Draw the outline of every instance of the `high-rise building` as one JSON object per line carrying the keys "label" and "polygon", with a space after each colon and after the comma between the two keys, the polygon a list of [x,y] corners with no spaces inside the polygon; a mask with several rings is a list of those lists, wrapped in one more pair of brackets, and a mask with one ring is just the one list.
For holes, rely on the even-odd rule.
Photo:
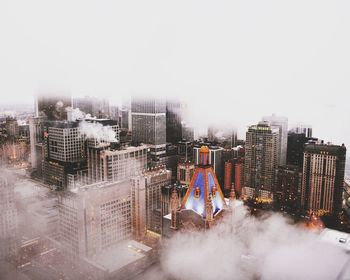
{"label": "high-rise building", "polygon": [[181,104],[179,101],[175,100],[167,100],[166,103],[166,141],[170,143],[175,144],[178,142],[182,140],[182,123]]}
{"label": "high-rise building", "polygon": [[290,165],[297,165],[301,170],[303,166],[304,150],[304,145],[309,141],[315,141],[318,139],[307,137],[306,137],[304,133],[299,133],[290,132],[288,135],[287,156],[287,164]]}
{"label": "high-rise building", "polygon": [[160,157],[165,155],[166,151],[166,103],[164,100],[151,98],[149,99],[133,98],[131,103],[132,125],[132,141],[135,143],[142,143],[150,145],[150,154],[152,159],[155,160]]}
{"label": "high-rise building", "polygon": [[15,205],[14,193],[14,189],[13,185],[9,181],[10,179],[2,171],[2,176],[0,176],[0,259],[8,258],[15,255],[18,248],[18,230],[17,209]]}
{"label": "high-rise building", "polygon": [[131,205],[130,186],[129,181],[115,183],[109,183],[103,182],[90,185],[59,193],[59,198],[58,202],[59,210],[59,240],[65,250],[71,254],[78,257],[90,257],[95,256],[109,249],[117,244],[121,241],[132,237]]}
{"label": "high-rise building", "polygon": [[278,128],[279,130],[279,146],[280,144],[279,151],[279,163],[280,165],[284,165],[286,164],[287,152],[288,130],[288,119],[285,117],[277,116],[273,114],[274,115],[268,116],[264,116],[261,120],[268,122],[272,128]]}
{"label": "high-rise building", "polygon": [[280,145],[279,144],[279,128],[273,128],[266,122],[259,122],[259,124],[250,126],[246,134],[245,155],[245,164],[244,171],[245,175],[244,184],[243,195],[250,197],[255,197],[272,198],[273,187],[275,176],[275,171],[278,165],[278,158]]}
{"label": "high-rise building", "polygon": [[44,128],[44,133],[43,148],[44,152],[43,169],[43,177],[45,182],[55,188],[60,190],[66,188],[68,183],[67,178],[67,174],[74,174],[79,170],[86,167],[86,156],[84,148],[84,136],[81,134],[79,124],[78,122],[61,122],[55,121],[57,122],[46,122]]}
{"label": "high-rise building", "polygon": [[238,197],[241,197],[242,193],[242,189],[244,185],[244,158],[242,159],[235,160],[234,165],[234,181],[235,191]]}
{"label": "high-rise building", "polygon": [[190,126],[183,122],[182,123],[182,130],[181,135],[182,133],[182,139],[186,141],[194,141],[194,128]]}
{"label": "high-rise building", "polygon": [[132,146],[128,147],[123,147],[119,149],[114,149],[108,145],[88,146],[87,150],[88,156],[88,174],[90,182],[107,181],[116,182],[130,179],[130,178],[147,169],[147,163],[148,159],[147,156],[149,147],[147,145],[143,145],[135,147]]}
{"label": "high-rise building", "polygon": [[168,185],[171,183],[171,171],[164,168],[157,168],[153,170],[146,171],[138,176],[131,178],[132,208],[132,216],[134,236],[137,240],[142,240],[145,236],[148,230],[158,233],[161,233],[161,188]]}
{"label": "high-rise building", "polygon": [[303,178],[301,196],[301,202],[303,210],[321,215],[325,213],[336,214],[340,214],[342,207],[342,195],[343,191],[345,170],[346,148],[343,144],[342,146],[320,143],[309,143],[305,145],[303,168]]}
{"label": "high-rise building", "polygon": [[311,138],[312,136],[312,126],[310,125],[302,124],[298,123],[291,128],[290,132],[298,134],[305,134],[306,137]]}
{"label": "high-rise building", "polygon": [[195,167],[194,163],[188,161],[186,162],[182,162],[178,163],[177,170],[177,181],[182,185],[190,186],[189,185],[191,180],[194,173]]}
{"label": "high-rise building", "polygon": [[295,213],[300,210],[300,198],[302,179],[302,174],[301,169],[297,166],[289,165],[284,166],[279,166],[276,172],[276,182],[274,192],[274,200],[276,207],[282,211],[286,211],[290,213]]}
{"label": "high-rise building", "polygon": [[231,190],[232,186],[232,162],[230,161],[226,161],[225,164],[224,181],[224,189],[225,193],[227,193]]}

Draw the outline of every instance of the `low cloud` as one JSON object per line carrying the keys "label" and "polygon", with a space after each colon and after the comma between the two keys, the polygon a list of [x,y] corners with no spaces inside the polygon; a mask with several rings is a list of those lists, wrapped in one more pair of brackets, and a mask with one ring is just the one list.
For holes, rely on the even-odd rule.
{"label": "low cloud", "polygon": [[96,122],[89,122],[84,120],[79,123],[81,134],[85,135],[88,138],[93,138],[100,142],[102,141],[109,142],[115,142],[117,141],[116,137],[116,133],[112,128],[111,126],[104,126],[100,123]]}
{"label": "low cloud", "polygon": [[289,220],[278,214],[272,214],[258,218],[247,215],[247,211],[244,206],[240,206],[235,209],[234,215],[228,218],[221,224],[209,231],[188,234],[179,232],[171,239],[166,242],[161,258],[161,269],[164,277],[171,279],[275,279],[328,279],[337,279],[343,267],[348,260],[348,256],[342,248],[320,241],[318,234],[292,224]]}

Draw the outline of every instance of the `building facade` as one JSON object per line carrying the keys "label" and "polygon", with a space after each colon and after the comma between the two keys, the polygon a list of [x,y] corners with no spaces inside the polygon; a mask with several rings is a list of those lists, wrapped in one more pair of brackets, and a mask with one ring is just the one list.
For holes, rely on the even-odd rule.
{"label": "building facade", "polygon": [[132,141],[135,143],[142,143],[150,145],[150,152],[152,159],[156,159],[162,156],[166,153],[166,103],[164,100],[152,99],[133,98],[131,104],[132,126]]}
{"label": "building facade", "polygon": [[275,171],[278,165],[279,151],[280,146],[279,143],[279,129],[274,129],[266,122],[260,122],[259,124],[250,126],[246,134],[245,154],[244,179],[244,186],[243,195],[250,197],[255,197],[272,198],[273,194],[273,188],[275,176]]}
{"label": "building facade", "polygon": [[134,235],[137,240],[142,240],[146,234],[148,230],[158,233],[161,233],[161,188],[168,185],[171,183],[171,171],[164,168],[156,168],[156,169],[147,171],[142,174],[131,179],[132,197],[132,204],[133,214],[132,218],[133,222]]}
{"label": "building facade", "polygon": [[301,194],[301,205],[304,211],[313,212],[320,215],[327,213],[334,214],[340,214],[342,207],[342,196],[344,184],[345,169],[346,149],[344,145],[341,146],[335,145],[320,143],[310,143],[305,145],[303,168],[303,178]]}
{"label": "building facade", "polygon": [[272,128],[278,128],[279,132],[279,163],[280,165],[284,165],[286,164],[287,152],[288,130],[288,119],[285,117],[277,116],[273,114],[274,115],[268,116],[263,116],[262,120],[269,123]]}
{"label": "building facade", "polygon": [[67,191],[59,194],[59,241],[65,250],[74,256],[87,257],[91,257],[105,251],[123,240],[131,238],[132,234],[130,185],[128,181],[117,183],[110,183],[102,182],[78,188],[73,191]]}

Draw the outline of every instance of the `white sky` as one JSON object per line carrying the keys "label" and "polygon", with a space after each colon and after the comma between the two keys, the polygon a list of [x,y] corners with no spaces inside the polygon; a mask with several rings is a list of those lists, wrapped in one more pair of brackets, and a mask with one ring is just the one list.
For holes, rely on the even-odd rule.
{"label": "white sky", "polygon": [[0,0],[0,89],[1,103],[31,102],[35,92],[43,88],[67,89],[74,95],[92,95],[109,97],[116,102],[131,94],[155,94],[182,97],[190,104],[192,122],[198,127],[210,122],[226,120],[237,124],[242,137],[247,125],[255,123],[264,115],[274,113],[287,116],[291,123],[300,122],[313,124],[315,136],[340,144],[344,142],[350,146],[349,120],[350,62],[350,1],[295,0],[291,1],[272,0],[218,1],[143,1],[98,1]]}

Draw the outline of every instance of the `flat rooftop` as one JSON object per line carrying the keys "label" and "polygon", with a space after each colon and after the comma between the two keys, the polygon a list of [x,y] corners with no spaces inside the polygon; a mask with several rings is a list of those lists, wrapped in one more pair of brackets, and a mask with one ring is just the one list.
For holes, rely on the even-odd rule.
{"label": "flat rooftop", "polygon": [[112,249],[107,250],[93,259],[87,259],[87,261],[98,267],[102,268],[107,271],[111,273],[116,271],[147,256],[145,255],[153,249],[145,245],[134,240],[128,240],[120,243],[116,246],[111,248]]}

